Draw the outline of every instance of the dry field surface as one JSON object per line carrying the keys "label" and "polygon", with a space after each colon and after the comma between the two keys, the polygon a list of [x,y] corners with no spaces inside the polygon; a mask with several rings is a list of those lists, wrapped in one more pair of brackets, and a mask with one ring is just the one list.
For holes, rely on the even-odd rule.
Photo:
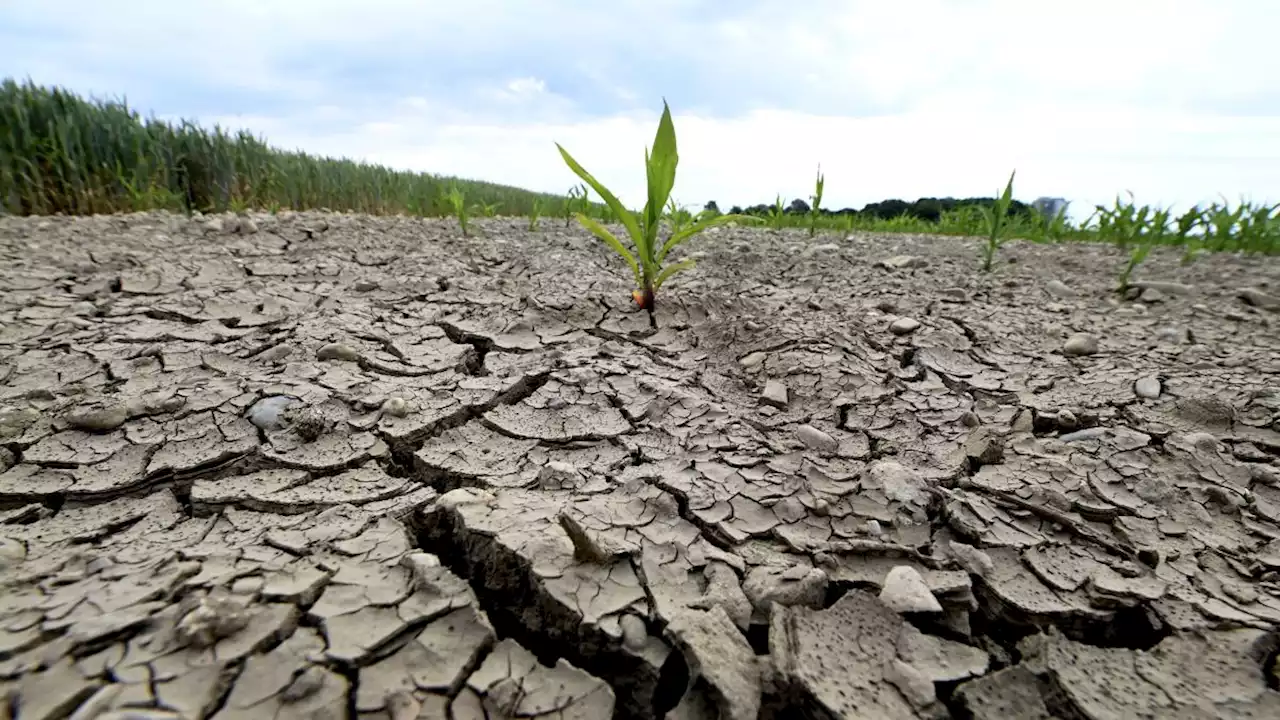
{"label": "dry field surface", "polygon": [[1280,717],[1280,264],[1268,259],[1211,255],[1185,267],[1158,252],[1137,273],[1148,282],[1128,300],[1111,292],[1123,257],[1112,247],[1008,245],[994,275],[977,274],[977,241],[917,236],[818,237],[727,227],[688,244],[702,262],[660,296],[658,331],[632,306],[621,265],[579,227],[527,232],[524,220],[481,220],[470,239],[444,220],[287,213],[188,219],[168,214],[0,221],[0,718],[492,718],[1143,718]]}

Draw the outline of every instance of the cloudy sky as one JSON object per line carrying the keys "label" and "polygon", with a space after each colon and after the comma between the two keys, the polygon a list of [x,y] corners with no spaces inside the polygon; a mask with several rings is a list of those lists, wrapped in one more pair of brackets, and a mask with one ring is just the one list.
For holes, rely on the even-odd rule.
{"label": "cloudy sky", "polygon": [[665,98],[672,107],[682,157],[674,195],[680,203],[749,204],[808,195],[819,163],[827,177],[827,207],[857,206],[890,197],[993,195],[1015,167],[1019,200],[1044,195],[1071,198],[1074,215],[1129,189],[1139,201],[1182,207],[1219,198],[1280,202],[1280,56],[1273,48],[1280,7],[1276,0],[897,0],[466,0],[208,0],[104,2],[97,0],[0,0],[0,73],[99,95],[124,96],[144,113],[252,129],[278,146],[561,193],[576,181],[554,148],[558,141],[630,205],[643,205],[643,157]]}

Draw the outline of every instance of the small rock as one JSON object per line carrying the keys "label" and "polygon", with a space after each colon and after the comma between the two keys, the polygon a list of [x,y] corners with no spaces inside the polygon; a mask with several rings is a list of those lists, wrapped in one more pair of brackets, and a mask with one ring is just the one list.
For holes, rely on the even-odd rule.
{"label": "small rock", "polygon": [[959,420],[961,424],[967,427],[974,428],[978,427],[981,423],[980,419],[973,411],[966,411],[960,416]]}
{"label": "small rock", "polygon": [[806,424],[796,428],[796,437],[809,448],[822,453],[834,453],[838,448],[838,442],[829,434],[810,425]]}
{"label": "small rock", "polygon": [[255,234],[260,230],[257,224],[252,218],[242,218],[240,221],[238,230],[240,234],[248,235],[251,234]]}
{"label": "small rock", "polygon": [[622,632],[623,644],[631,650],[641,650],[645,645],[649,635],[643,619],[636,615],[628,613],[621,616],[619,623]]}
{"label": "small rock", "polygon": [[921,323],[913,318],[903,317],[894,321],[889,328],[892,333],[900,336],[910,334],[919,328]]}
{"label": "small rock", "polygon": [[1096,337],[1088,333],[1081,332],[1072,334],[1064,343],[1063,350],[1066,355],[1075,356],[1091,355],[1098,352],[1098,341]]}
{"label": "small rock", "polygon": [[257,401],[251,406],[246,414],[251,423],[262,430],[271,431],[283,429],[285,425],[284,412],[291,406],[299,401],[295,398],[288,396],[279,395],[265,397]]}
{"label": "small rock", "polygon": [[877,262],[875,266],[890,270],[919,268],[927,266],[927,261],[919,257],[908,255],[897,255]]}
{"label": "small rock", "polygon": [[913,612],[942,612],[943,608],[933,595],[924,579],[914,567],[903,565],[891,569],[885,579],[879,597],[881,603],[892,610],[900,613]]}
{"label": "small rock", "polygon": [[222,220],[218,218],[212,218],[204,223],[203,228],[206,233],[218,234],[223,232],[224,226]]}
{"label": "small rock", "polygon": [[866,530],[868,534],[874,537],[880,536],[883,533],[879,520],[871,519],[866,522]]}
{"label": "small rock", "polygon": [[762,352],[753,352],[742,358],[739,362],[742,367],[747,368],[753,368],[759,366],[766,358],[766,354]]}
{"label": "small rock", "polygon": [[945,301],[963,303],[968,301],[968,294],[963,288],[955,287],[951,287],[941,291],[940,298]]}
{"label": "small rock", "polygon": [[356,361],[359,357],[358,352],[353,348],[347,345],[335,342],[322,346],[317,352],[316,358],[323,361],[328,360]]}
{"label": "small rock", "polygon": [[1173,327],[1165,327],[1157,330],[1156,337],[1158,341],[1179,344],[1185,344],[1191,341],[1190,331],[1185,328]]}
{"label": "small rock", "polygon": [[383,403],[381,407],[382,414],[391,417],[402,418],[407,416],[409,411],[408,404],[403,398],[397,397],[389,397]]}
{"label": "small rock", "polygon": [[7,448],[3,447],[0,447],[0,473],[4,472],[13,467],[16,462],[16,458],[13,452]]}
{"label": "small rock", "polygon": [[1069,432],[1073,431],[1079,427],[1079,421],[1074,413],[1067,409],[1063,409],[1058,412],[1056,416],[1056,426],[1061,431]]}
{"label": "small rock", "polygon": [[764,389],[761,394],[760,403],[785,410],[788,404],[788,388],[781,380],[772,378],[767,381]]}
{"label": "small rock", "polygon": [[356,282],[354,289],[358,292],[367,292],[378,289],[379,286],[377,282],[369,280],[364,280]]}
{"label": "small rock", "polygon": [[550,461],[538,472],[538,486],[544,490],[570,490],[578,488],[582,483],[582,475],[574,465],[561,461]]}
{"label": "small rock", "polygon": [[1275,296],[1256,288],[1242,288],[1237,293],[1237,297],[1248,305],[1265,309],[1280,311],[1280,297]]}
{"label": "small rock", "polygon": [[184,615],[174,628],[175,638],[179,643],[199,648],[206,648],[212,646],[219,640],[231,636],[248,626],[251,616],[244,606],[232,598],[224,596],[218,597],[210,596],[201,599],[195,607]]}
{"label": "small rock", "polygon": [[68,424],[75,428],[90,431],[107,431],[115,429],[122,425],[129,419],[128,408],[124,403],[103,408],[77,411],[70,414],[65,418]]}
{"label": "small rock", "polygon": [[1062,281],[1054,279],[1047,282],[1044,289],[1047,293],[1056,298],[1062,299],[1075,296],[1076,292]]}
{"label": "small rock", "polygon": [[1151,304],[1163,302],[1166,300],[1166,295],[1153,287],[1149,287],[1142,290],[1139,297],[1143,303]]}
{"label": "small rock", "polygon": [[1161,393],[1161,383],[1157,376],[1151,375],[1138,379],[1134,385],[1134,392],[1137,397],[1147,399],[1156,399]]}
{"label": "small rock", "polygon": [[897,308],[896,302],[892,299],[888,298],[882,298],[875,303],[875,308],[881,312],[890,313],[896,312]]}
{"label": "small rock", "polygon": [[994,563],[987,553],[973,546],[953,540],[949,542],[949,548],[963,568],[971,574],[981,577],[986,577],[994,571]]}

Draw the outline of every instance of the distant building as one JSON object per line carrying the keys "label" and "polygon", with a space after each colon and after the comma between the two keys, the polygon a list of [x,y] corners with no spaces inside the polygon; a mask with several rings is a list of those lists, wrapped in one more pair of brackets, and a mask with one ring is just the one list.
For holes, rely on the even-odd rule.
{"label": "distant building", "polygon": [[1031,204],[1035,209],[1040,212],[1047,221],[1052,221],[1060,215],[1065,213],[1069,204],[1068,200],[1061,198],[1039,197]]}

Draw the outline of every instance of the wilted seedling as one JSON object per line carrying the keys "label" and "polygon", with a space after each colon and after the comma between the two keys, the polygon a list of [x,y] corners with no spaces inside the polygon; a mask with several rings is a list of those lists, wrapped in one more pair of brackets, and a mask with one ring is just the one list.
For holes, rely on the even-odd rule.
{"label": "wilted seedling", "polygon": [[1003,192],[995,201],[992,208],[981,207],[988,237],[982,253],[983,262],[982,267],[982,272],[990,272],[996,251],[1008,240],[1004,235],[1005,225],[1008,209],[1012,203],[1012,187],[1016,170],[1011,175]]}
{"label": "wilted seedling", "polygon": [[635,252],[630,251],[610,230],[581,212],[577,216],[578,221],[621,256],[631,268],[637,288],[632,294],[636,303],[649,314],[650,327],[656,328],[655,297],[661,286],[676,273],[693,267],[695,263],[691,257],[663,268],[664,261],[669,252],[686,240],[706,229],[733,220],[748,220],[749,216],[729,215],[703,218],[671,234],[665,242],[659,244],[658,232],[663,210],[673,188],[678,160],[677,143],[669,108],[664,99],[664,107],[651,152],[646,148],[647,202],[639,216],[628,209],[557,143],[557,147],[567,165],[595,191],[618,218],[630,236]]}
{"label": "wilted seedling", "polygon": [[818,219],[820,215],[820,206],[823,194],[824,184],[824,179],[819,166],[815,186],[815,193],[811,196],[812,204],[810,212],[809,237],[813,238],[816,233]]}

